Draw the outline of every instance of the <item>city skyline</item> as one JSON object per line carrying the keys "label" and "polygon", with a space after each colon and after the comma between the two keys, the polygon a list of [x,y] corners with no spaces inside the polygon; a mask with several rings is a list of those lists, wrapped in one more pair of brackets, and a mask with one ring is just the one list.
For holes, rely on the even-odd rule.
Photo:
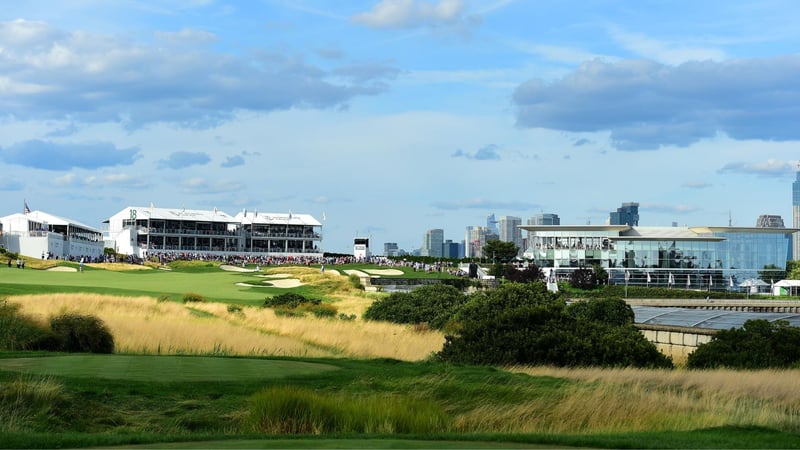
{"label": "city skyline", "polygon": [[9,215],[27,206],[96,227],[122,207],[151,205],[169,208],[309,214],[323,222],[325,251],[351,253],[355,236],[368,236],[375,254],[386,241],[410,251],[420,247],[425,230],[443,229],[445,239],[461,242],[468,226],[484,226],[488,214],[526,219],[541,213],[558,213],[562,224],[601,224],[624,202],[638,202],[641,226],[700,225],[754,227],[760,215],[780,215],[787,224],[794,215],[792,185],[797,176],[800,109],[795,100],[800,94],[800,4],[786,0],[689,2],[556,1],[364,0],[342,2],[266,0],[244,3],[210,0],[98,1],[61,2],[34,0],[3,5],[0,26],[0,210]]}

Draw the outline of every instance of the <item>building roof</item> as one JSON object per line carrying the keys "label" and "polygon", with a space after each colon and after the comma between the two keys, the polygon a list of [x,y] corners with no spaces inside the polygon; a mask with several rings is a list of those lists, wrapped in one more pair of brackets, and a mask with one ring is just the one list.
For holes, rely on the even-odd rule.
{"label": "building roof", "polygon": [[181,208],[134,207],[127,207],[120,212],[123,216],[128,217],[131,210],[136,210],[136,218],[140,220],[149,218],[159,220],[186,220],[202,222],[216,222],[231,223],[236,222],[236,219],[230,215],[218,209],[208,210],[197,210]]}
{"label": "building roof", "polygon": [[101,233],[101,231],[94,227],[89,226],[77,221],[71,219],[65,218],[37,210],[25,214],[17,213],[3,217],[4,220],[14,217],[24,218],[35,222],[44,223],[49,225],[68,226],[72,226],[94,232]]}
{"label": "building roof", "polygon": [[800,231],[800,229],[792,228],[737,227],[694,226],[690,227],[649,227],[622,225],[520,225],[519,229],[535,232],[556,232],[560,231],[575,232],[591,232],[604,231],[615,234],[609,234],[609,239],[622,240],[692,240],[719,241],[726,239],[722,236],[717,233],[757,233],[788,234]]}
{"label": "building roof", "polygon": [[741,328],[747,320],[763,319],[771,322],[783,320],[796,327],[800,327],[800,313],[766,313],[697,309],[668,307],[632,306],[635,316],[635,323],[640,324],[712,329],[717,330],[735,328]]}
{"label": "building roof", "polygon": [[281,213],[263,213],[243,211],[239,213],[235,216],[235,220],[243,224],[264,224],[287,225],[321,226],[322,224],[309,214]]}

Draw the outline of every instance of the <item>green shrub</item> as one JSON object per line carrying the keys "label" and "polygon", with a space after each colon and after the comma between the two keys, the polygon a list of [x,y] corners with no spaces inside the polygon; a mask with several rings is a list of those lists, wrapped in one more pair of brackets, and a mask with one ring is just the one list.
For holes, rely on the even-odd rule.
{"label": "green shrub", "polygon": [[306,311],[301,309],[293,308],[278,307],[273,309],[276,316],[289,317],[305,317]]}
{"label": "green shrub", "polygon": [[232,304],[228,304],[230,305],[227,305],[227,311],[230,313],[242,313],[243,309],[242,306]]}
{"label": "green shrub", "polygon": [[363,285],[361,283],[361,279],[358,275],[354,274],[351,274],[348,276],[348,280],[351,286],[356,289],[360,290],[364,290],[365,289]]}
{"label": "green shrub", "polygon": [[688,356],[687,367],[700,369],[721,367],[737,369],[749,369],[785,368],[796,367],[800,362],[800,328],[791,326],[784,321],[769,322],[760,318],[760,320],[747,320],[742,327],[718,331],[709,342],[700,345]]}
{"label": "green shrub", "polygon": [[591,304],[568,307],[559,294],[548,292],[544,283],[507,283],[494,290],[473,294],[447,327],[454,332],[447,335],[445,343],[438,355],[440,360],[462,363],[495,365],[516,364],[568,366],[605,366],[672,367],[672,361],[665,356],[634,327],[628,307],[622,300],[608,299]]}
{"label": "green shrub", "polygon": [[342,313],[341,312],[338,316],[339,320],[348,321],[353,321],[357,318],[356,314],[349,314],[349,315]]}
{"label": "green shrub", "polygon": [[50,325],[53,332],[60,343],[62,351],[71,352],[106,353],[114,353],[114,340],[112,334],[101,320],[93,316],[74,314],[63,314],[51,318]]}
{"label": "green shrub", "polygon": [[335,317],[338,312],[337,308],[335,306],[328,304],[316,304],[314,305],[309,305],[308,308],[314,316],[322,318],[323,317]]}
{"label": "green shrub", "polygon": [[296,308],[302,304],[319,304],[322,302],[317,299],[309,299],[299,294],[291,292],[280,294],[265,299],[263,306],[266,307],[284,307],[292,309]]}
{"label": "green shrub", "polygon": [[580,268],[570,273],[569,282],[572,287],[586,290],[595,288],[599,285],[595,271],[585,268]]}
{"label": "green shrub", "polygon": [[26,350],[46,350],[53,351],[58,350],[60,344],[50,329],[31,318],[22,314],[19,312],[20,306],[15,304],[9,304],[5,299],[0,304],[0,349],[13,351]]}
{"label": "green shrub", "polygon": [[408,293],[397,292],[376,301],[365,311],[364,318],[368,320],[379,320],[405,324],[427,323],[431,328],[442,329],[455,313],[458,308],[466,302],[467,297],[458,289],[450,285],[434,284],[420,287]]}
{"label": "green shrub", "polygon": [[190,292],[188,293],[184,293],[182,299],[183,303],[200,302],[205,302],[206,300],[202,295],[195,293]]}
{"label": "green shrub", "polygon": [[341,393],[324,393],[291,386],[273,386],[254,395],[250,403],[248,422],[254,431],[272,434],[320,434],[343,433],[392,433],[415,434],[443,432],[448,430],[450,421],[440,406],[428,399],[421,399],[400,395],[367,395],[357,396]]}

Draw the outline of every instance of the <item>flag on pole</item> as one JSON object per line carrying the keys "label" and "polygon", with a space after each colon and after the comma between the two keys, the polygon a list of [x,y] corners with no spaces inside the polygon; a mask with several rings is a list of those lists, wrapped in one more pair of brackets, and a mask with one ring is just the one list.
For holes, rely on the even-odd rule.
{"label": "flag on pole", "polygon": [[651,276],[649,272],[647,272],[647,283],[649,284],[651,281]]}
{"label": "flag on pole", "polygon": [[729,287],[732,288],[734,287],[734,284],[732,276],[729,276]]}
{"label": "flag on pole", "polygon": [[712,275],[709,275],[709,287],[713,286],[713,282]]}
{"label": "flag on pole", "polygon": [[323,210],[322,215],[322,220],[325,221],[326,219],[326,214]]}
{"label": "flag on pole", "polygon": [[628,270],[625,270],[625,274],[624,275],[626,283],[628,282],[630,278],[630,274]]}
{"label": "flag on pole", "polygon": [[24,201],[24,214],[29,214],[31,211],[25,199]]}
{"label": "flag on pole", "polygon": [[674,275],[670,272],[668,278],[668,284],[670,285],[674,285],[675,283]]}
{"label": "flag on pole", "polygon": [[691,276],[689,273],[687,276],[686,286],[688,289],[691,285]]}

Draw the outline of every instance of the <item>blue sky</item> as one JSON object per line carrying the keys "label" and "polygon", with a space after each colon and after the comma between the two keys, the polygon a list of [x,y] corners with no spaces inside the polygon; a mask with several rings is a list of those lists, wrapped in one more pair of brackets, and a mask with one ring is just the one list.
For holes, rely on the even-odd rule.
{"label": "blue sky", "polygon": [[466,225],[483,225],[489,213],[527,218],[539,212],[558,213],[563,224],[602,224],[623,201],[640,203],[640,226],[721,225],[754,226],[759,214],[778,214],[791,227],[791,191],[800,152],[800,4],[792,0],[727,1],[343,0],[258,0],[234,2],[214,0],[31,1],[3,3],[0,13],[0,213],[21,212],[24,199],[32,207],[95,226],[128,205],[220,209],[233,215],[242,210],[309,213],[324,221],[324,250],[350,252],[354,235],[371,235],[373,249],[381,252],[383,242],[396,242],[407,251],[420,246],[426,229],[443,228],[447,239],[462,241]]}

